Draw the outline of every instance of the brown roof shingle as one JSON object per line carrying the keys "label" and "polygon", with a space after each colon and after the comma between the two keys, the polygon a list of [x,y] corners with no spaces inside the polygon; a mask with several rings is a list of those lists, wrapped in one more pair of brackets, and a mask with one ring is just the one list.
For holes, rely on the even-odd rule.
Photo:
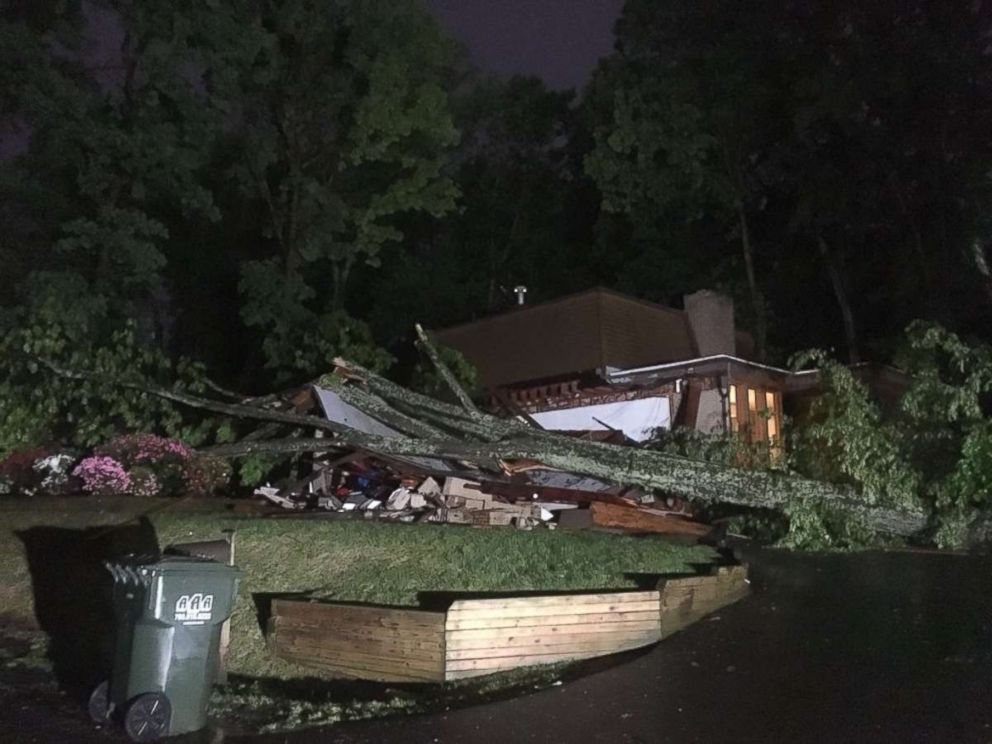
{"label": "brown roof shingle", "polygon": [[597,288],[548,302],[517,308],[504,313],[435,332],[436,341],[461,352],[478,370],[481,383],[486,386],[498,386],[592,371],[607,367],[627,368],[690,359],[697,356],[694,341],[684,312],[634,298],[603,288]]}

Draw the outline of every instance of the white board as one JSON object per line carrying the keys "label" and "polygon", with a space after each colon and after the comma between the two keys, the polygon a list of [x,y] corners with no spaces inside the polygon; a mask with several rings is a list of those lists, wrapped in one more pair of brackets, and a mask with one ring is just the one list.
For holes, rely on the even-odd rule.
{"label": "white board", "polygon": [[656,428],[670,428],[671,422],[669,397],[658,396],[632,400],[582,406],[567,409],[539,412],[530,414],[541,426],[547,429],[559,431],[594,431],[619,430],[632,440],[640,442],[649,439]]}

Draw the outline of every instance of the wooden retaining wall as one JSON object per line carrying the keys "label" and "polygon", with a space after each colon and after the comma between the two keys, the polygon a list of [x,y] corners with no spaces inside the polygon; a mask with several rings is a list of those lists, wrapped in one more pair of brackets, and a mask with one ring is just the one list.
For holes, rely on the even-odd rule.
{"label": "wooden retaining wall", "polygon": [[519,667],[591,658],[650,645],[748,594],[747,566],[721,566],[709,575],[662,579],[657,590],[456,600],[445,612],[274,600],[268,630],[268,646],[278,657],[334,675],[390,682],[437,682],[484,675]]}
{"label": "wooden retaining wall", "polygon": [[496,599],[456,600],[448,610],[445,628],[445,678],[449,680],[482,675],[513,668],[587,658],[638,648],[660,640],[659,591],[602,594],[543,596]]}
{"label": "wooden retaining wall", "polygon": [[746,565],[720,566],[710,575],[681,578],[662,579],[659,585],[661,597],[660,617],[662,638],[666,637],[697,621],[704,616],[741,599],[749,593],[748,572]]}
{"label": "wooden retaining wall", "polygon": [[439,682],[445,680],[444,663],[445,613],[348,605],[274,600],[268,636],[270,650],[280,658],[336,675],[387,682]]}

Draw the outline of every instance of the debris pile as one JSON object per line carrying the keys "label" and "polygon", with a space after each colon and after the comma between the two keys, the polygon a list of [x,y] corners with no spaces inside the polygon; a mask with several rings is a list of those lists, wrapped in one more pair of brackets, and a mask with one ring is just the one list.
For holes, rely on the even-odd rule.
{"label": "debris pile", "polygon": [[345,467],[318,470],[310,477],[289,488],[279,489],[268,486],[256,489],[255,494],[285,509],[334,512],[338,513],[357,512],[365,517],[406,522],[425,522],[490,526],[511,526],[528,530],[551,521],[554,513],[539,502],[512,502],[485,492],[481,483],[455,477],[443,478],[441,484],[431,476],[420,478],[398,474],[384,468],[352,463]]}
{"label": "debris pile", "polygon": [[[347,360],[334,359],[334,371],[314,381],[288,402],[279,396],[244,398],[215,387],[214,392],[237,401],[230,402],[194,395],[185,389],[160,387],[124,379],[115,381],[118,386],[161,397],[173,402],[255,424],[255,428],[236,441],[199,450],[218,457],[310,455],[315,478],[332,479],[323,489],[326,506],[353,504],[352,511],[404,513],[411,505],[391,511],[382,507],[399,487],[423,496],[439,519],[507,509],[468,508],[468,504],[448,504],[444,492],[433,500],[418,489],[428,475],[440,485],[455,477],[479,483],[481,492],[495,497],[491,502],[516,506],[544,500],[590,506],[581,517],[602,528],[643,531],[665,531],[675,518],[678,528],[689,520],[650,504],[650,497],[629,498],[627,488],[664,495],[668,509],[679,500],[698,505],[716,505],[788,512],[801,505],[859,519],[858,523],[883,535],[909,536],[926,527],[928,516],[923,505],[893,506],[874,504],[850,487],[800,478],[784,473],[755,471],[690,459],[660,451],[587,440],[544,430],[524,414],[503,419],[480,410],[440,359],[423,330],[417,327],[421,347],[458,403],[443,401],[405,388]],[[391,478],[378,489],[360,487],[361,474],[335,483],[336,471],[365,457],[389,463]],[[281,498],[285,507],[310,499],[310,487],[297,494],[292,488],[265,491],[267,499]],[[71,379],[93,379],[98,374],[49,367]],[[607,506],[629,507],[622,512]]]}
{"label": "debris pile", "polygon": [[[679,508],[663,510],[652,508],[655,498],[636,489],[622,489],[569,474],[525,475],[501,479],[477,470],[473,479],[451,475],[436,478],[403,471],[399,463],[388,463],[371,457],[357,455],[354,460],[329,466],[318,465],[311,475],[279,488],[267,485],[255,490],[255,495],[283,509],[317,515],[328,512],[374,519],[468,525],[479,527],[554,528],[558,525],[579,529],[598,528],[628,532],[703,536],[710,531],[709,526],[690,520],[685,502],[672,501]],[[579,479],[586,488],[567,487]]]}

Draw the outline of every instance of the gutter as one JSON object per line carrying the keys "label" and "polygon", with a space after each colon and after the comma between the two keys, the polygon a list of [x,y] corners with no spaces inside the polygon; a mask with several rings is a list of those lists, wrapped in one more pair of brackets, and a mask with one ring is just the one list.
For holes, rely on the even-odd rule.
{"label": "gutter", "polygon": [[719,354],[682,361],[618,370],[611,370],[607,372],[607,378],[609,382],[624,382],[637,375],[661,372],[700,365],[706,363],[723,361],[728,363],[734,363],[753,368],[790,376],[808,375],[819,373],[818,369],[803,370],[797,372],[747,360],[731,355]]}

